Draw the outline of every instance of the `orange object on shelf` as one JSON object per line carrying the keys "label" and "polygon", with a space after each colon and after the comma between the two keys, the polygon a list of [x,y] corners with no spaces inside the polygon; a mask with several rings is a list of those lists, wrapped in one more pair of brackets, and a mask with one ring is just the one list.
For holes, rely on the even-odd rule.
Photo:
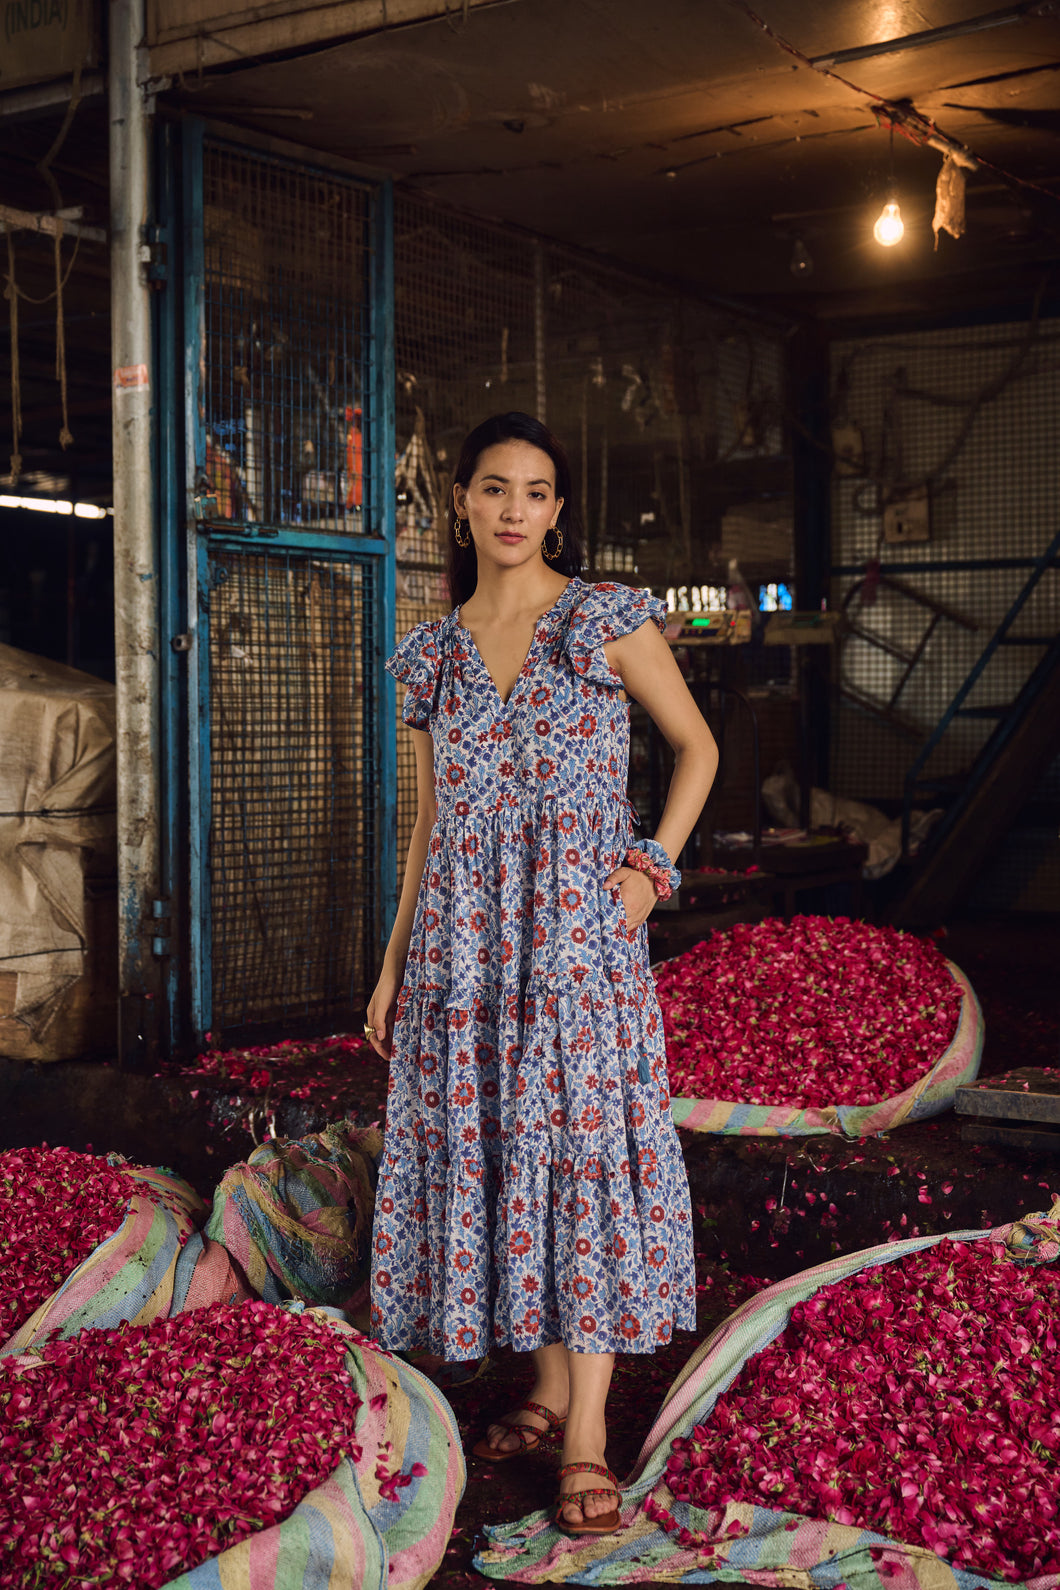
{"label": "orange object on shelf", "polygon": [[345,415],[348,426],[346,445],[346,472],[348,485],[347,489],[346,508],[362,507],[363,501],[363,435],[361,423],[362,411],[360,406],[346,406]]}

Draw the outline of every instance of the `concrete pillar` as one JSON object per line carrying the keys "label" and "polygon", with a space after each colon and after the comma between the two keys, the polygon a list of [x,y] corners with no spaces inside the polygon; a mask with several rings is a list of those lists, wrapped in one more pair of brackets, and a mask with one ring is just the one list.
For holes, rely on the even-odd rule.
{"label": "concrete pillar", "polygon": [[151,952],[154,902],[159,898],[161,817],[159,765],[160,678],[159,559],[152,463],[153,371],[150,294],[144,266],[149,197],[150,121],[144,87],[148,73],[144,34],[144,0],[110,0],[108,77],[110,142],[111,311],[112,315],[115,635],[117,703],[119,930],[119,1051],[123,1068],[140,1069],[153,1062],[158,1032],[159,964]]}

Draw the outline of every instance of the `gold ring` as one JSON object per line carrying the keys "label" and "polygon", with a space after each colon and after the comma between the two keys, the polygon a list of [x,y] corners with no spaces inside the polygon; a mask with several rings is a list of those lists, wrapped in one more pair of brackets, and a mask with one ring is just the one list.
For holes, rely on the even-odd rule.
{"label": "gold ring", "polygon": [[365,1039],[368,1040],[372,1039],[375,1035],[375,1031],[374,1027],[368,1024],[364,1024],[363,1030]]}

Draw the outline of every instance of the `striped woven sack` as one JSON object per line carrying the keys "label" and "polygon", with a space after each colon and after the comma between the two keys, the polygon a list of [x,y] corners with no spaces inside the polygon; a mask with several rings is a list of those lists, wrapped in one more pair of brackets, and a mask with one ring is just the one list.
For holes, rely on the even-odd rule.
{"label": "striped woven sack", "polygon": [[219,1303],[235,1306],[251,1300],[256,1296],[240,1266],[222,1245],[196,1232],[189,1238],[178,1259],[175,1273],[171,1312],[174,1316],[185,1312]]}
{"label": "striped woven sack", "polygon": [[124,1219],[113,1235],[97,1246],[19,1329],[0,1347],[0,1356],[23,1352],[56,1332],[65,1339],[85,1328],[115,1326],[126,1320],[141,1325],[170,1313],[177,1262],[186,1241],[205,1215],[205,1205],[187,1182],[166,1170],[129,1166],[115,1154],[107,1162],[122,1166],[143,1190],[131,1196]]}
{"label": "striped woven sack", "polygon": [[[768,1346],[786,1328],[792,1309],[820,1289],[868,1267],[896,1261],[945,1239],[932,1235],[879,1246],[840,1257],[779,1282],[745,1302],[702,1343],[670,1389],[622,1492],[621,1531],[606,1537],[567,1538],[554,1527],[548,1512],[535,1512],[517,1523],[486,1528],[490,1543],[473,1564],[488,1577],[524,1583],[618,1584],[657,1581],[692,1584],[726,1580],[798,1590],[976,1590],[1056,1590],[1055,1575],[1017,1586],[951,1566],[926,1548],[895,1542],[878,1533],[739,1502],[705,1513],[675,1499],[664,1479],[672,1442],[708,1419],[715,1403],[752,1355]],[[1024,1221],[992,1230],[946,1233],[946,1239],[960,1241],[1004,1240],[1015,1259],[1056,1258],[1056,1232],[1037,1225],[1042,1216],[1027,1216]],[[683,1529],[700,1531],[696,1547],[681,1546],[677,1538]],[[658,1513],[670,1516],[664,1529],[657,1520]],[[1060,1202],[1049,1218],[1060,1216]]]}
{"label": "striped woven sack", "polygon": [[[424,1376],[359,1336],[331,1310],[312,1310],[350,1338],[346,1363],[362,1402],[356,1432],[361,1451],[358,1459],[343,1457],[327,1481],[309,1493],[285,1520],[263,1530],[168,1583],[163,1590],[383,1590],[422,1590],[443,1560],[466,1475],[458,1427],[449,1403]],[[395,1489],[393,1501],[382,1493],[387,1474],[411,1475],[410,1482]],[[425,1472],[411,1476],[414,1464]]]}
{"label": "striped woven sack", "polygon": [[981,1007],[967,978],[952,962],[945,963],[962,994],[957,1031],[946,1050],[915,1084],[892,1097],[870,1105],[832,1105],[803,1108],[791,1105],[756,1105],[717,1100],[672,1098],[671,1105],[674,1122],[685,1130],[723,1134],[792,1137],[827,1133],[856,1137],[882,1134],[906,1122],[918,1121],[952,1108],[957,1088],[973,1081],[979,1072],[984,1033]]}
{"label": "striped woven sack", "polygon": [[229,1168],[216,1190],[205,1238],[222,1244],[246,1278],[253,1295],[273,1304],[293,1297],[309,1303],[354,1310],[366,1295],[377,1167],[382,1144],[381,1134],[374,1128],[358,1130],[342,1122],[298,1140],[272,1139],[259,1146],[246,1162]]}

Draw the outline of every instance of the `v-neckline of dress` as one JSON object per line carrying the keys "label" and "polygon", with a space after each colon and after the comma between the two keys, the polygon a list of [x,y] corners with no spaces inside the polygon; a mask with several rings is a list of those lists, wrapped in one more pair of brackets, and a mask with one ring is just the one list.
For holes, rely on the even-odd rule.
{"label": "v-neckline of dress", "polygon": [[582,584],[577,576],[573,576],[552,606],[535,619],[533,633],[524,660],[507,697],[502,697],[498,687],[480,652],[472,633],[462,622],[462,603],[453,610],[454,625],[465,637],[503,712],[507,713],[510,704],[521,682],[532,670],[540,626],[552,617],[567,598],[573,586]]}

